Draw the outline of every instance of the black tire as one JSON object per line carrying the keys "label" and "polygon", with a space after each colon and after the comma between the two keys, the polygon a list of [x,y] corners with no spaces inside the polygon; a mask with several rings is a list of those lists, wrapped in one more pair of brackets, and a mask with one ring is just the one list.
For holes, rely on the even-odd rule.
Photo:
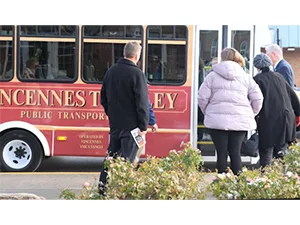
{"label": "black tire", "polygon": [[1,135],[0,140],[0,167],[3,172],[33,172],[38,169],[44,157],[43,149],[38,139],[34,135],[27,131],[23,130],[19,130],[11,130]]}

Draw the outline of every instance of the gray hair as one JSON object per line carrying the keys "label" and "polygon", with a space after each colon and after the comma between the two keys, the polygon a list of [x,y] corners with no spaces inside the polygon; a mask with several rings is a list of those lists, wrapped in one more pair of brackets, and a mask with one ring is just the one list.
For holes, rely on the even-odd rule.
{"label": "gray hair", "polygon": [[274,52],[277,56],[282,57],[283,55],[282,50],[279,45],[275,44],[271,44],[267,46],[266,45],[265,49],[267,53],[272,53]]}
{"label": "gray hair", "polygon": [[133,58],[138,54],[140,54],[141,48],[140,44],[137,42],[128,42],[125,46],[123,50],[123,54],[125,58]]}

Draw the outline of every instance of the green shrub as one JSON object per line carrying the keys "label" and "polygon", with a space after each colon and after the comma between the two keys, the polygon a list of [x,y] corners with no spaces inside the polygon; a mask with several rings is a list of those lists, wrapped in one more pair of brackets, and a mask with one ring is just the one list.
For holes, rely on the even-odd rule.
{"label": "green shrub", "polygon": [[243,172],[238,176],[234,175],[230,169],[228,173],[218,174],[212,184],[211,184],[209,189],[217,199],[292,199],[300,197],[300,180],[298,175],[289,171],[284,174],[284,167],[282,163],[283,162],[275,161],[271,167],[266,167],[263,173],[258,169],[250,171],[243,167]]}
{"label": "green shrub", "polygon": [[293,173],[300,174],[300,146],[296,145],[292,145],[289,149],[289,150],[288,154],[284,157],[283,163],[285,164],[285,172],[289,171]]}
{"label": "green shrub", "polygon": [[192,148],[191,143],[186,143],[183,150],[179,151],[172,150],[166,158],[147,157],[147,160],[139,165],[138,169],[133,166],[130,162],[119,157],[115,159],[111,158],[105,162],[104,166],[108,168],[108,183],[105,197],[100,196],[97,192],[97,188],[98,184],[96,182],[92,185],[84,185],[83,189],[79,195],[74,197],[71,190],[64,190],[61,195],[61,198],[68,199],[138,199],[142,200],[149,199],[158,199],[162,200],[173,199],[206,199],[206,185],[204,181],[202,170],[203,160],[199,150]]}
{"label": "green shrub", "polygon": [[71,189],[70,188],[66,189],[63,190],[60,195],[59,198],[67,200],[77,200],[75,199],[82,200],[97,200],[104,199],[104,197],[98,193],[98,181],[95,180],[92,184],[88,182],[86,182],[82,185],[82,189],[80,191],[78,195]]}

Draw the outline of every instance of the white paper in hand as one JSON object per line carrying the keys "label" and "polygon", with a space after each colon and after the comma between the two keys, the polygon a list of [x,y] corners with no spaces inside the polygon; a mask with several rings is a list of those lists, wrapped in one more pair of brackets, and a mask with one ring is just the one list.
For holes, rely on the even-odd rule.
{"label": "white paper in hand", "polygon": [[144,137],[139,135],[139,128],[136,128],[132,130],[131,133],[135,141],[139,148],[140,148],[146,144],[145,138]]}

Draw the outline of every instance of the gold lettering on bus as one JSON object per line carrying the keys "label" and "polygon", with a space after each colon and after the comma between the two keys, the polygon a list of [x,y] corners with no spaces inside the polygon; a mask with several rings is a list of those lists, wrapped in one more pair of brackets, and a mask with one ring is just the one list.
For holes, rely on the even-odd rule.
{"label": "gold lettering on bus", "polygon": [[154,93],[154,102],[153,109],[169,109],[173,110],[176,109],[175,104],[175,102],[178,96],[178,93]]}
{"label": "gold lettering on bus", "polygon": [[53,117],[53,112],[51,111],[43,111],[45,112],[39,111],[23,111],[22,109],[20,116],[21,118],[34,119],[52,119]]}
{"label": "gold lettering on bus", "polygon": [[154,107],[152,108],[157,109],[163,109],[165,108],[165,104],[162,103],[163,99],[165,94],[163,93],[154,93]]}
{"label": "gold lettering on bus", "polygon": [[[51,106],[55,106],[54,99],[56,99],[56,100],[61,107],[62,105],[62,95],[63,91],[60,91],[60,95],[57,94],[56,91],[51,90],[51,92],[50,92],[52,96],[52,102]],[[49,103],[45,103],[47,104],[48,107],[49,105]]]}
{"label": "gold lettering on bus", "polygon": [[169,109],[176,109],[174,107],[174,103],[178,95],[178,93],[174,93],[174,95],[172,98],[172,93],[166,93],[166,95],[169,101]]}
{"label": "gold lettering on bus", "polygon": [[11,104],[11,100],[12,100],[10,96],[12,95],[12,91],[10,88],[9,93],[10,94],[6,93],[2,88],[0,91],[0,105],[3,105],[4,104],[3,97],[4,97],[6,101],[7,101],[10,106]]}
{"label": "gold lettering on bus", "polygon": [[[100,102],[100,91],[90,90],[87,91],[83,90],[61,90],[25,89],[0,89],[0,106],[36,106],[45,108],[64,107],[72,107],[82,108],[86,107],[90,109],[93,108],[97,108],[101,107]],[[153,108],[156,109],[172,110],[176,109],[176,100],[178,97],[178,93],[170,92],[153,92],[154,97]],[[97,114],[89,113],[91,114],[85,113],[84,116],[79,116],[84,119],[92,119],[96,118],[102,120],[104,116],[103,117],[101,113],[101,117]],[[73,119],[73,117],[68,114],[60,114],[61,119],[66,119],[70,118]],[[78,117],[74,113],[74,118]]]}
{"label": "gold lettering on bus", "polygon": [[63,119],[69,119],[68,116],[68,112],[63,112]]}
{"label": "gold lettering on bus", "polygon": [[46,105],[49,106],[49,94],[50,90],[48,90],[47,89],[46,94],[41,90],[37,90],[37,106],[42,106],[41,99],[42,98],[44,103],[48,104]]}
{"label": "gold lettering on bus", "polygon": [[[72,100],[72,94],[74,97],[74,91],[70,90],[62,90],[58,91],[54,90],[36,90],[30,89],[26,90],[18,89],[15,90],[9,89],[8,90],[0,89],[0,105],[10,105],[15,104],[19,106],[23,105],[28,106],[44,106],[42,105],[51,106],[70,106],[76,105],[74,106],[82,107],[85,105],[86,101],[84,97],[86,92],[80,90],[75,93],[76,100]],[[70,102],[71,100],[76,103]],[[21,98],[24,101],[20,101]],[[62,104],[66,102],[66,105]]]}
{"label": "gold lettering on bus", "polygon": [[103,144],[104,140],[104,136],[102,135],[79,135],[80,143],[80,148],[83,149],[102,149],[104,148]]}
{"label": "gold lettering on bus", "polygon": [[65,94],[64,99],[65,99],[64,104],[66,106],[75,106],[75,102],[73,101],[74,93],[76,92],[67,90],[63,93]]}
{"label": "gold lettering on bus", "polygon": [[93,121],[100,120],[108,120],[108,119],[103,112],[58,112],[48,111],[28,110],[21,110],[20,113],[20,118],[33,119],[54,119],[56,118],[66,120],[95,120]]}
{"label": "gold lettering on bus", "polygon": [[93,95],[92,96],[93,101],[92,99],[93,105],[91,106],[95,107],[98,107],[99,102],[100,98],[100,91],[91,91],[90,90],[89,95]]}
{"label": "gold lettering on bus", "polygon": [[36,100],[34,101],[35,92],[37,91],[33,90],[30,90],[30,89],[26,91],[26,96],[25,94],[26,98],[26,103],[24,103],[28,106],[35,106],[37,102]]}
{"label": "gold lettering on bus", "polygon": [[57,112],[58,118],[58,119],[69,120],[79,120],[77,119],[84,120],[107,120],[107,117],[105,117],[105,113],[101,112]]}
{"label": "gold lettering on bus", "polygon": [[84,107],[86,103],[86,101],[84,97],[86,93],[85,92],[85,91],[80,90],[76,92],[75,95],[78,100],[79,101],[75,103],[77,107]]}
{"label": "gold lettering on bus", "polygon": [[[25,100],[24,102],[19,102],[18,98],[18,94],[21,92],[24,96],[25,90],[17,89],[13,94],[13,100],[14,104],[15,104],[19,106],[21,106],[25,104]],[[11,99],[11,96],[10,97]]]}

